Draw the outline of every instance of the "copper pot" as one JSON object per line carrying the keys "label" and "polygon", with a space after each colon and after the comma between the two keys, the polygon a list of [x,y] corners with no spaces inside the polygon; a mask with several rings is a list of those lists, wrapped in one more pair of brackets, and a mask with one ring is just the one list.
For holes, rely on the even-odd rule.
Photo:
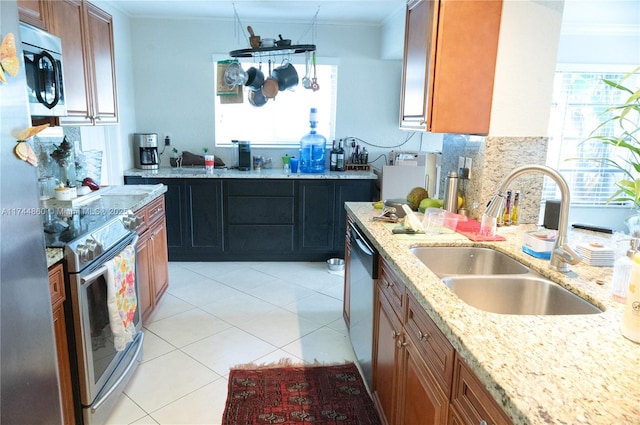
{"label": "copper pot", "polygon": [[262,92],[267,99],[274,99],[277,94],[279,90],[279,86],[278,81],[274,78],[272,77],[268,77],[265,81],[262,87]]}

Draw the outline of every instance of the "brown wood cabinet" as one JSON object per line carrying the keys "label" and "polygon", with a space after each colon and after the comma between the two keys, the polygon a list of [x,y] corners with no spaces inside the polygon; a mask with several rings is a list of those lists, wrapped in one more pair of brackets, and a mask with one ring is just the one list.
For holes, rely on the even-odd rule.
{"label": "brown wood cabinet", "polygon": [[413,295],[407,290],[398,276],[383,260],[375,298],[373,358],[373,398],[384,423],[391,425],[408,425],[455,424],[464,425],[479,424],[482,419],[488,424],[510,424],[509,419],[474,375],[457,355],[455,350]]}
{"label": "brown wood cabinet", "polygon": [[471,370],[470,370],[461,357],[456,356],[454,374],[454,385],[451,397],[451,412],[449,424],[472,425],[480,424],[503,425],[510,425],[512,422],[486,390],[482,384]]}
{"label": "brown wood cabinet", "polygon": [[89,125],[112,124],[118,121],[112,17],[90,3],[80,0],[57,0],[50,3],[50,14],[49,31],[61,38],[62,44],[67,116],[59,118],[62,125]]}
{"label": "brown wood cabinet", "polygon": [[139,237],[137,248],[138,267],[137,272],[140,297],[139,301],[143,322],[147,319],[168,287],[168,262],[167,239],[164,196],[160,196],[139,210],[135,212],[141,222],[137,229]]}
{"label": "brown wood cabinet", "polygon": [[71,375],[69,350],[67,336],[66,320],[64,308],[64,302],[66,298],[63,269],[63,265],[59,263],[50,267],[48,272],[51,298],[53,318],[54,333],[57,356],[59,382],[62,404],[63,423],[68,424],[75,424],[75,413]]}
{"label": "brown wood cabinet", "polygon": [[487,134],[489,130],[494,78],[502,7],[502,0],[410,0],[407,5],[401,99],[400,128],[441,133]]}
{"label": "brown wood cabinet", "polygon": [[392,305],[384,293],[381,279],[379,279],[376,293],[374,297],[374,319],[373,364],[373,376],[372,395],[383,423],[392,425],[398,423],[397,417],[398,403],[398,389],[401,385],[400,380],[400,351],[402,343],[402,319],[398,311]]}
{"label": "brown wood cabinet", "polygon": [[48,2],[45,0],[17,0],[18,8],[19,20],[44,30],[48,30],[48,23],[49,15]]}

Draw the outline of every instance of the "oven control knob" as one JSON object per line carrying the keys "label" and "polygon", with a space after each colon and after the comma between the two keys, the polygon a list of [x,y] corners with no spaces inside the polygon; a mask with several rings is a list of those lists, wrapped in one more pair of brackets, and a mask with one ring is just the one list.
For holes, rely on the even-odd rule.
{"label": "oven control knob", "polygon": [[77,254],[81,262],[85,262],[89,261],[88,254],[88,250],[87,246],[82,244],[78,244],[76,247]]}
{"label": "oven control knob", "polygon": [[141,224],[140,220],[136,214],[132,213],[128,213],[122,220],[125,227],[129,230],[134,230]]}
{"label": "oven control knob", "polygon": [[86,239],[85,244],[87,251],[87,257],[89,260],[93,260],[103,252],[103,248],[101,244],[100,243],[96,241],[91,239]]}

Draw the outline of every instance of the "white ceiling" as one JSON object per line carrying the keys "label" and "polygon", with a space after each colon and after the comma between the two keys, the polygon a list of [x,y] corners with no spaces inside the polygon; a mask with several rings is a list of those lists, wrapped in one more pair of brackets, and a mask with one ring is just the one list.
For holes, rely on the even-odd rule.
{"label": "white ceiling", "polygon": [[[96,3],[108,3],[130,17],[161,18],[203,18],[234,19],[234,7],[241,22],[246,25],[256,22],[309,23],[317,13],[318,22],[327,23],[371,24],[376,25],[384,24],[386,19],[405,9],[406,0],[264,0],[259,1],[253,0],[91,0]],[[640,0],[564,0],[563,32],[614,33],[638,34],[640,30]]]}
{"label": "white ceiling", "polygon": [[250,0],[141,0],[102,0],[102,2],[109,3],[130,17],[216,18],[229,19],[234,19],[234,6],[240,20],[244,23],[259,21],[296,22],[306,23],[311,22],[316,12],[318,22],[343,22],[373,24],[382,24],[387,17],[405,8],[406,0],[307,0],[295,1],[265,0],[260,1]]}

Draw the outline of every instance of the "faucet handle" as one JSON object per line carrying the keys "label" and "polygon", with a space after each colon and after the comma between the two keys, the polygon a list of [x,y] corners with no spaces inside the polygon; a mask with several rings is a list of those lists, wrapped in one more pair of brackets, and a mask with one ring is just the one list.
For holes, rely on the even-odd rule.
{"label": "faucet handle", "polygon": [[582,259],[581,255],[573,250],[568,244],[563,244],[560,246],[555,248],[552,256],[550,266],[560,272],[565,273],[569,271],[568,265],[574,265],[580,262]]}

